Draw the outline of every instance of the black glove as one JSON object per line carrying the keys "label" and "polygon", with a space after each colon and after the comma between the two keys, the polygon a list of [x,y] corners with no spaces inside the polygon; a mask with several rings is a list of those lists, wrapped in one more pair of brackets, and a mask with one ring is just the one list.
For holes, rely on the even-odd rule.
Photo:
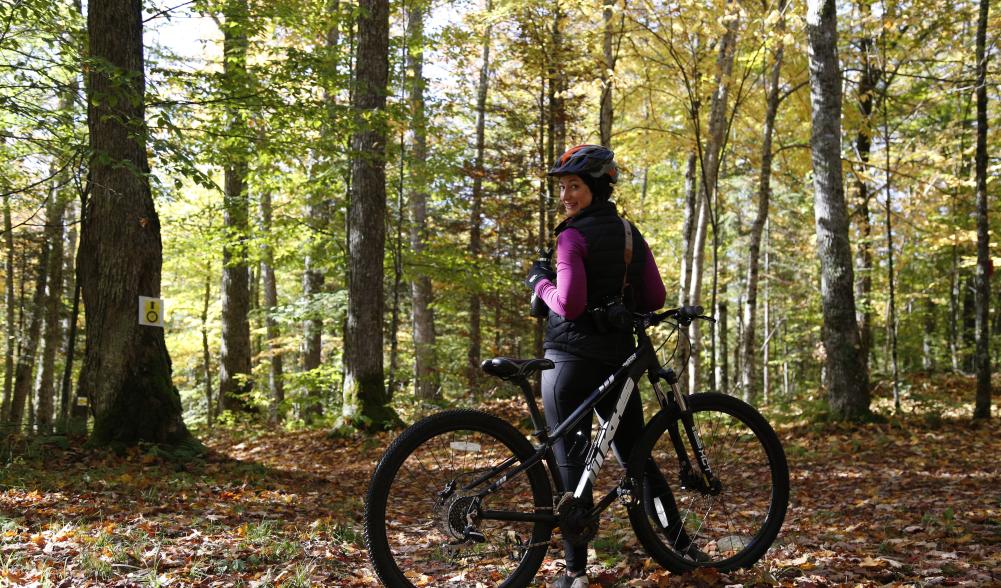
{"label": "black glove", "polygon": [[549,265],[542,261],[536,260],[532,265],[524,282],[528,287],[534,291],[536,285],[539,280],[543,278],[549,279],[551,281],[555,279],[556,275],[549,266]]}

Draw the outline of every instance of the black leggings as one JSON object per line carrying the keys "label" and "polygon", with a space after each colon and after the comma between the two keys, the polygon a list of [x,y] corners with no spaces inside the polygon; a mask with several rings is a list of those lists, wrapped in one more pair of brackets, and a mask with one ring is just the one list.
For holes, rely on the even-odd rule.
{"label": "black leggings", "polygon": [[[543,402],[547,424],[551,431],[565,419],[596,389],[616,370],[618,366],[609,366],[593,360],[580,359],[571,361],[557,361],[554,369],[543,371],[541,385]],[[591,435],[592,413],[588,412],[581,422],[553,447],[565,491],[573,492],[584,470]],[[634,392],[626,406],[611,447],[620,463],[625,464],[644,426],[642,407],[638,394]],[[587,545],[576,545],[564,540],[564,545],[567,569],[572,572],[584,571],[587,561]],[[612,391],[596,406],[601,419],[607,419],[613,410],[618,399],[618,391]],[[583,497],[587,502],[593,504],[590,484]]]}

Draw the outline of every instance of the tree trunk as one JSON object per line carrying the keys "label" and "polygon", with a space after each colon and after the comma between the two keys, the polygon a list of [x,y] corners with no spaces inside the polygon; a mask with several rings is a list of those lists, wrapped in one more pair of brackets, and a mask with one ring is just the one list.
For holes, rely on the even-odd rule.
{"label": "tree trunk", "polygon": [[[415,359],[414,368],[414,391],[417,398],[430,399],[439,397],[440,391],[435,364],[435,334],[431,280],[423,271],[428,228],[427,224],[427,134],[424,96],[425,80],[423,76],[424,20],[426,9],[423,4],[417,4],[410,9],[409,22],[411,86],[410,94],[411,122],[413,133],[413,143],[411,147],[412,192],[409,199],[411,221],[410,242],[416,262],[416,267],[411,284],[413,333]],[[482,158],[482,150],[477,153]]]}
{"label": "tree trunk", "polygon": [[385,307],[383,285],[384,272],[386,195],[385,164],[386,130],[385,111],[388,76],[388,46],[389,8],[387,0],[361,0],[359,5],[356,73],[353,100],[356,127],[352,139],[352,173],[349,218],[350,223],[349,296],[344,354],[343,415],[345,421],[366,428],[379,428],[396,425],[399,421],[395,412],[389,405],[391,394],[385,387],[383,361],[383,311]]}
{"label": "tree trunk", "polygon": [[[328,109],[327,116],[321,127],[321,140],[317,156],[320,178],[316,178],[319,193],[315,192],[308,194],[304,212],[309,228],[305,250],[304,268],[302,282],[303,296],[308,302],[309,309],[303,322],[302,357],[302,371],[309,371],[320,367],[322,360],[323,313],[318,309],[317,296],[323,291],[325,282],[325,268],[323,262],[326,252],[327,232],[331,226],[333,181],[334,176],[331,161],[340,148],[335,131],[338,114],[336,110],[336,90],[335,83],[338,63],[337,52],[340,39],[339,18],[340,0],[329,0],[326,13],[331,20],[325,39],[323,99]],[[310,399],[303,412],[307,420],[322,413],[324,391],[313,388],[306,391]]]}
{"label": "tree trunk", "polygon": [[[685,201],[683,215],[680,279],[678,302],[679,307],[688,305],[688,299],[690,287],[690,281],[692,273],[691,268],[694,244],[694,222],[698,215],[701,199],[698,199],[696,168],[697,157],[694,149],[688,156],[685,175],[684,192]],[[687,385],[687,381],[683,381],[683,385]]]}
{"label": "tree trunk", "polygon": [[862,54],[861,71],[857,89],[858,107],[861,118],[855,141],[855,148],[860,168],[853,170],[855,200],[857,204],[857,234],[855,290],[857,302],[856,318],[859,329],[861,361],[868,371],[873,340],[872,327],[873,318],[872,305],[872,277],[874,258],[872,250],[872,228],[869,205],[872,194],[868,180],[872,138],[872,116],[874,108],[874,95],[882,73],[874,64],[871,55],[873,39],[864,35],[859,41],[859,47]]}
{"label": "tree trunk", "polygon": [[959,325],[960,321],[959,310],[960,286],[959,263],[958,244],[954,242],[951,248],[950,281],[949,331],[949,352],[952,371],[956,373],[960,372],[960,338]]}
{"label": "tree trunk", "polygon": [[2,405],[0,409],[0,423],[6,422],[9,414],[12,401],[15,351],[17,328],[15,318],[15,308],[16,304],[14,283],[15,279],[14,268],[14,249],[10,202],[10,195],[5,192],[3,196],[3,211],[5,251],[5,309],[6,313],[5,332],[5,342],[4,385]]}
{"label": "tree trunk", "polygon": [[[689,304],[697,305],[701,304],[705,245],[718,177],[721,154],[727,124],[726,115],[729,85],[735,53],[738,19],[736,12],[729,14],[726,31],[721,39],[717,65],[716,87],[711,102],[708,131],[704,147],[700,147],[701,191],[703,201],[700,206],[695,232],[689,294]],[[701,353],[700,321],[693,321],[689,328],[689,338],[693,347],[689,362],[689,389],[695,391],[699,390]],[[735,8],[732,3],[727,3],[728,10]]]}
{"label": "tree trunk", "polygon": [[[220,372],[220,403],[223,410],[250,410],[248,394],[252,386],[251,373],[251,347],[249,319],[250,303],[249,265],[247,251],[247,240],[249,232],[249,202],[246,181],[248,166],[247,126],[237,105],[231,105],[227,107],[228,130],[230,145],[225,151],[224,188],[224,226],[228,237],[223,249],[222,290],[222,326]],[[247,0],[227,0],[224,9],[224,88],[240,96],[247,87],[248,13]]]}
{"label": "tree trunk", "polygon": [[930,296],[925,299],[924,304],[922,352],[922,369],[929,372],[935,369],[934,343],[934,337],[936,322],[936,304]]}
{"label": "tree trunk", "polygon": [[45,292],[49,250],[48,243],[43,240],[35,274],[34,292],[30,306],[25,310],[28,314],[27,324],[21,335],[22,339],[16,367],[12,401],[8,415],[8,423],[16,430],[21,428],[25,415],[25,404],[32,392],[35,381],[34,375],[35,357],[39,343],[39,335],[45,310]]}
{"label": "tree trunk", "polygon": [[46,218],[45,239],[49,248],[46,272],[47,276],[48,290],[44,305],[45,321],[43,340],[44,345],[36,411],[36,423],[39,433],[46,434],[52,430],[55,391],[55,362],[57,353],[62,354],[63,335],[62,331],[63,267],[64,248],[63,231],[65,204],[64,195],[53,189],[47,207]]}
{"label": "tree trunk", "polygon": [[272,229],[272,202],[271,193],[266,190],[261,193],[260,209],[263,243],[261,252],[260,271],[262,279],[267,346],[267,352],[270,359],[269,374],[269,419],[273,424],[282,420],[282,404],[284,400],[283,361],[280,340],[280,331],[274,315],[278,303],[274,261],[273,247],[269,241]]}
{"label": "tree trunk", "polygon": [[208,336],[208,311],[210,306],[211,294],[212,269],[211,262],[206,264],[206,272],[205,285],[201,317],[201,333],[204,376],[204,387],[207,409],[207,424],[212,425],[217,412],[217,408],[213,399],[211,357]]}
{"label": "tree trunk", "polygon": [[838,419],[859,419],[869,415],[868,375],[860,354],[860,345],[853,288],[853,272],[848,232],[848,221],[842,181],[841,150],[841,74],[838,60],[835,0],[808,0],[807,24],[812,110],[812,128],[811,141],[815,194],[814,200],[818,254],[821,265],[821,298],[824,318],[823,335],[828,375],[828,398],[832,415]]}
{"label": "tree trunk", "polygon": [[991,361],[989,349],[990,335],[988,328],[990,293],[990,243],[988,209],[987,174],[987,134],[988,130],[986,74],[987,70],[986,35],[990,0],[980,0],[979,14],[976,41],[977,77],[976,97],[977,111],[977,138],[975,158],[977,239],[976,298],[976,338],[975,369],[977,385],[974,419],[985,419],[991,417]]}
{"label": "tree trunk", "polygon": [[975,275],[967,275],[963,280],[961,289],[962,295],[962,345],[960,349],[960,363],[964,372],[970,374],[975,373],[976,320],[976,294]]}
{"label": "tree trunk", "polygon": [[[775,122],[780,99],[780,73],[784,55],[783,35],[785,30],[784,17],[780,16],[776,34],[777,44],[774,55],[774,59],[768,83],[758,193],[757,211],[750,230],[746,289],[743,312],[743,335],[741,339],[741,356],[740,367],[742,395],[745,401],[750,401],[755,394],[756,348],[756,319],[760,252],[763,230],[768,217],[771,193],[772,143]],[[777,10],[780,15],[784,13],[786,4],[785,0],[779,0]]]}
{"label": "tree trunk", "polygon": [[[72,395],[72,385],[73,365],[76,358],[76,345],[81,297],[81,286],[75,253],[78,247],[75,206],[69,206],[67,222],[69,228],[67,235],[64,274],[66,281],[64,287],[67,293],[72,292],[72,304],[66,317],[67,345],[66,359],[64,363],[61,385],[61,416],[62,428],[68,435],[86,432],[86,422],[89,412],[86,406],[81,405],[81,393],[78,388],[76,395]],[[80,195],[81,199],[80,226],[86,225],[86,216],[84,212],[89,192],[85,188]]]}
{"label": "tree trunk", "polygon": [[[479,83],[477,93],[477,113],[474,172],[471,204],[470,209],[470,237],[469,248],[470,258],[474,268],[478,262],[481,251],[482,182],[485,173],[484,166],[486,104],[488,93],[492,26],[488,25],[484,33]],[[479,291],[475,290],[470,294],[469,307],[469,344],[467,352],[467,380],[472,392],[478,392],[480,377],[481,341],[481,305]],[[492,0],[487,0],[486,12],[492,11]]]}
{"label": "tree trunk", "polygon": [[[882,84],[882,102],[884,117],[884,123],[885,185],[884,220],[887,249],[887,273],[889,296],[888,301],[887,334],[892,377],[892,387],[895,412],[901,411],[897,345],[897,325],[893,237],[891,213],[892,207],[892,197],[890,163],[891,138],[889,129],[888,114],[888,80]],[[885,62],[885,46],[884,48],[884,64]]]}
{"label": "tree trunk", "polygon": [[715,382],[717,391],[726,394],[730,393],[729,387],[728,344],[727,338],[728,328],[728,318],[727,303],[725,299],[726,288],[724,284],[720,291],[720,299],[716,305],[716,313],[717,323],[714,330],[715,339],[714,346],[714,352],[716,357],[715,366]]}
{"label": "tree trunk", "polygon": [[159,222],[148,182],[149,169],[145,141],[143,44],[140,3],[129,0],[94,0],[89,4],[88,27],[91,59],[106,66],[90,68],[88,79],[91,192],[78,260],[87,322],[85,354],[80,376],[80,388],[88,393],[94,417],[93,442],[131,444],[138,442],[175,443],[190,442],[191,437],[183,422],[180,397],[171,380],[171,364],[161,328],[139,325],[136,316],[138,296],[160,296],[162,253]]}
{"label": "tree trunk", "polygon": [[616,62],[615,53],[613,49],[613,39],[614,35],[613,26],[613,7],[616,0],[603,0],[603,20],[604,24],[603,37],[603,70],[601,75],[602,89],[600,102],[599,129],[601,145],[607,148],[611,148],[611,141],[613,121],[613,91],[614,83],[613,79]]}

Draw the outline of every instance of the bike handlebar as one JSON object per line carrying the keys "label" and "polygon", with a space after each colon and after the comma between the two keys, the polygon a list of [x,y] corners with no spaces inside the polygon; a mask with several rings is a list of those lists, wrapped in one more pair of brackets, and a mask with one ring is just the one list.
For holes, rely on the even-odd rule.
{"label": "bike handlebar", "polygon": [[716,319],[711,316],[703,314],[704,310],[703,306],[685,306],[668,310],[661,313],[652,313],[643,315],[645,324],[653,326],[667,319],[675,319],[679,325],[688,327],[693,320],[706,320],[715,323]]}

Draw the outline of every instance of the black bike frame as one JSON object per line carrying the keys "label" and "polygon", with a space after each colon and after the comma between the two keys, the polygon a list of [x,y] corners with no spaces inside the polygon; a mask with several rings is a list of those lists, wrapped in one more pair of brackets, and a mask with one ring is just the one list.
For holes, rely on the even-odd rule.
{"label": "black bike frame", "polygon": [[[638,347],[615,372],[587,397],[578,408],[549,433],[526,377],[511,379],[521,388],[535,428],[534,435],[540,443],[535,453],[516,468],[502,475],[476,495],[481,499],[495,492],[508,481],[545,460],[551,473],[551,477],[559,496],[568,491],[563,485],[552,449],[557,441],[564,438],[609,394],[616,389],[621,390],[613,411],[606,422],[599,417],[600,430],[586,460],[586,467],[575,488],[574,496],[579,499],[595,480],[604,462],[624,410],[641,376],[646,372],[663,410],[677,405],[689,441],[694,450],[702,476],[697,476],[677,429],[671,428],[670,435],[677,454],[682,474],[695,478],[705,491],[719,486],[712,472],[683,393],[677,387],[678,378],[671,369],[661,370],[651,342],[645,331],[645,323],[637,328]],[[552,514],[529,513],[483,510],[479,515],[484,519],[557,523],[557,518]],[[515,463],[516,457],[511,457],[469,483],[462,489],[469,491],[507,470]],[[594,506],[590,515],[597,515],[608,507],[616,498],[629,490],[620,483]],[[674,393],[667,397],[657,384],[660,379],[666,380]]]}

